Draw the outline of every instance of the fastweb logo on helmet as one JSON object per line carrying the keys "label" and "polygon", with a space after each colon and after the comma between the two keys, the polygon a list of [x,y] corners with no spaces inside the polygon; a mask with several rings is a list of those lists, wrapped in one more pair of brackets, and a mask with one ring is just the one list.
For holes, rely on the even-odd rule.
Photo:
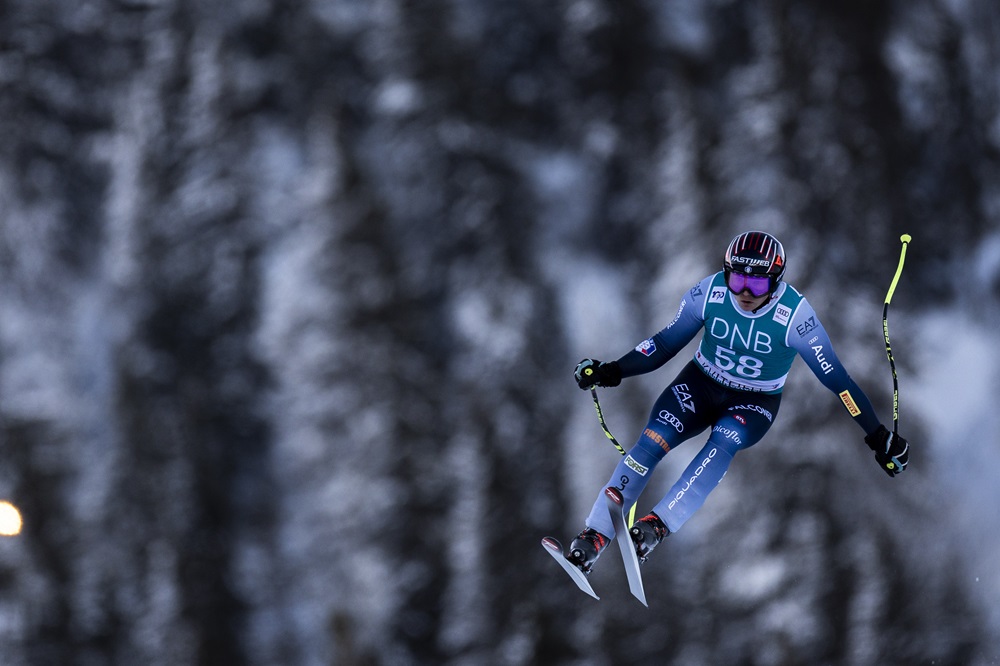
{"label": "fastweb logo on helmet", "polygon": [[730,262],[734,265],[761,266],[770,266],[772,262],[770,260],[749,258],[740,256],[733,256]]}

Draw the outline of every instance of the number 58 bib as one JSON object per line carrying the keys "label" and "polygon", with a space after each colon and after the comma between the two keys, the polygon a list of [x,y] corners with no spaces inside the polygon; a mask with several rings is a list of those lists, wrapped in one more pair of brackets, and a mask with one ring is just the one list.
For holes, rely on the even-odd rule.
{"label": "number 58 bib", "polygon": [[695,357],[703,371],[720,384],[734,389],[774,393],[781,392],[796,353],[787,343],[787,329],[793,314],[803,297],[793,288],[782,282],[769,304],[754,313],[742,311],[725,284],[724,273],[720,272],[713,279],[704,310],[704,333]]}

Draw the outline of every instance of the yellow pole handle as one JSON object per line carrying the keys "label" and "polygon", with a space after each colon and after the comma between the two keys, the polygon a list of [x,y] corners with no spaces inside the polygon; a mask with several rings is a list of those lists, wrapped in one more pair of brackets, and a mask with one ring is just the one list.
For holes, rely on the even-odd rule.
{"label": "yellow pole handle", "polygon": [[905,258],[907,245],[913,238],[908,234],[903,234],[900,238],[901,242],[903,243],[897,269],[884,301],[887,306],[890,303],[903,269]]}

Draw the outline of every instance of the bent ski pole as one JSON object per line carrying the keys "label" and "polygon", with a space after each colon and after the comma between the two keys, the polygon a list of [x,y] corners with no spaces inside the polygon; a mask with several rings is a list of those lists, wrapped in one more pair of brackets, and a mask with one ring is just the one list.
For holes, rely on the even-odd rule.
{"label": "bent ski pole", "polygon": [[[590,390],[600,424],[605,434],[621,455],[626,457],[627,453],[611,432],[604,418],[595,386],[591,386]],[[629,512],[628,525],[630,528],[634,523],[636,504],[633,504]]]}
{"label": "bent ski pole", "polygon": [[620,444],[608,428],[601,408],[596,388],[592,386],[590,389],[599,421],[602,428],[605,434],[622,456],[626,455],[626,451]]}
{"label": "bent ski pole", "polygon": [[893,434],[898,435],[898,380],[891,348],[888,326],[888,310],[890,303],[903,269],[907,245],[913,238],[908,234],[903,234],[900,238],[902,245],[898,266],[885,298],[883,313],[883,330],[885,346],[893,380]]}

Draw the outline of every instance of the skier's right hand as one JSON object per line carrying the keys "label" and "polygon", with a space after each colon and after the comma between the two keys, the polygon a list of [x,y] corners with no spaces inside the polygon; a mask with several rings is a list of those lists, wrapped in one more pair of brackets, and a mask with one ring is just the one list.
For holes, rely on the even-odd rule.
{"label": "skier's right hand", "polygon": [[603,387],[611,387],[618,386],[621,382],[622,374],[617,362],[604,362],[594,359],[584,359],[576,366],[575,376],[578,386],[582,389],[588,389],[595,385]]}

